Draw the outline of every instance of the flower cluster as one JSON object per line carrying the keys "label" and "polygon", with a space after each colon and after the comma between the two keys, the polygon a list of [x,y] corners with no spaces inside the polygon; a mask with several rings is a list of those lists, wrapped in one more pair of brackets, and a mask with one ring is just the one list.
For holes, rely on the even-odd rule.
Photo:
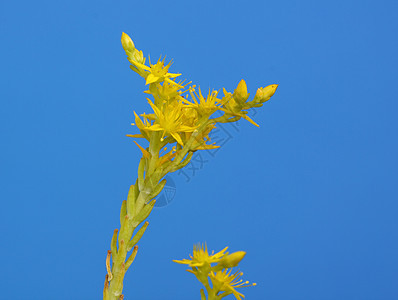
{"label": "flower cluster", "polygon": [[230,254],[226,251],[228,247],[215,254],[213,252],[209,255],[206,244],[205,246],[195,245],[193,251],[193,255],[189,255],[191,259],[175,260],[173,261],[177,263],[189,265],[192,268],[186,271],[193,273],[206,289],[207,297],[203,289],[201,291],[202,300],[206,299],[211,300],[219,300],[229,295],[234,295],[237,300],[241,300],[244,295],[235,289],[239,288],[251,286],[256,286],[255,282],[251,284],[247,281],[243,281],[240,277],[244,274],[239,271],[232,273],[233,268],[237,266],[247,253],[243,251],[238,251]]}
{"label": "flower cluster", "polygon": [[[258,126],[247,114],[249,109],[262,106],[275,92],[278,85],[273,84],[263,88],[259,88],[253,100],[248,102],[249,95],[245,81],[241,80],[233,94],[224,89],[221,97],[217,91],[209,91],[206,96],[199,87],[175,80],[180,74],[168,72],[172,62],[165,64],[165,59],[159,59],[154,65],[149,61],[149,65],[145,65],[146,59],[142,51],[137,50],[132,40],[127,34],[123,33],[122,38],[123,47],[131,64],[130,68],[144,78],[149,89],[146,93],[151,95],[153,99],[146,98],[153,111],[149,114],[135,115],[135,125],[141,133],[127,136],[145,139],[150,142],[156,138],[162,147],[175,143],[176,147],[172,147],[164,156],[163,163],[171,162],[184,147],[185,152],[217,148],[216,143],[211,143],[210,132],[215,128],[217,123],[235,122],[242,118]],[[216,111],[222,114],[218,117],[213,117]]]}

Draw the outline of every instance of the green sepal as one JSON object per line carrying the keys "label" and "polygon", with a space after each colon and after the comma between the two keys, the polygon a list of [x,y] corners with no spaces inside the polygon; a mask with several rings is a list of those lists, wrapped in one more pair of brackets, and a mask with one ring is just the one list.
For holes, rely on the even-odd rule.
{"label": "green sepal", "polygon": [[130,251],[139,241],[142,237],[146,230],[149,224],[149,222],[145,222],[141,228],[138,231],[135,235],[132,240],[130,240],[127,246],[127,251]]}
{"label": "green sepal", "polygon": [[127,213],[127,202],[128,201],[124,200],[123,199],[121,208],[120,213],[120,223],[122,227],[123,223],[125,217]]}

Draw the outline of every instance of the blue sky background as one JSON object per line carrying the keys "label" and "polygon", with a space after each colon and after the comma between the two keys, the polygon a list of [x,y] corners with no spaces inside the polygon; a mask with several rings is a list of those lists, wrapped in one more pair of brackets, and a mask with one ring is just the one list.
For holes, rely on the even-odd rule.
{"label": "blue sky background", "polygon": [[248,299],[398,299],[398,287],[397,94],[398,6],[396,1],[301,1],[83,1],[1,1],[0,8],[1,60],[0,167],[1,299],[101,299],[105,271],[105,260],[113,229],[119,226],[119,209],[131,183],[135,181],[139,150],[125,134],[133,133],[133,111],[149,112],[144,93],[144,81],[130,69],[119,40],[123,30],[130,35],[138,48],[155,58],[165,54],[175,61],[170,71],[179,72],[205,89],[226,87],[231,92],[243,77],[253,95],[257,87],[280,83],[276,95],[252,117],[262,126],[257,128],[241,120],[238,128],[226,127],[219,133],[225,143],[214,156],[203,152],[203,164],[197,161],[195,173],[173,175],[176,193],[171,204],[153,211],[147,232],[140,243],[139,253],[125,280],[124,299],[199,299],[199,285],[195,278],[171,260],[187,257],[194,243],[207,241],[209,248],[219,250],[228,245],[231,251],[244,250],[248,253],[241,265],[245,278],[259,285],[242,291]]}

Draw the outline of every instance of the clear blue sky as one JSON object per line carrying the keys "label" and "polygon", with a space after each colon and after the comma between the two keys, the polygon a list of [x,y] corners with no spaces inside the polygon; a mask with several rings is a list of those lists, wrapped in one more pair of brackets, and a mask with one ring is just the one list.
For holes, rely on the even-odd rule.
{"label": "clear blue sky", "polygon": [[398,299],[398,230],[397,152],[398,6],[396,1],[301,1],[2,1],[0,8],[1,59],[0,164],[1,299],[101,299],[105,271],[105,260],[113,229],[118,226],[120,205],[136,175],[139,150],[125,134],[132,133],[133,111],[150,111],[144,95],[144,81],[131,71],[120,43],[122,31],[130,34],[138,48],[155,58],[162,54],[175,60],[171,72],[179,72],[205,89],[226,87],[231,92],[244,77],[252,94],[258,87],[278,82],[278,92],[254,117],[260,128],[241,121],[238,128],[225,127],[224,146],[213,156],[203,152],[203,164],[189,171],[189,183],[183,173],[172,175],[177,191],[171,204],[153,211],[147,232],[140,243],[139,253],[125,280],[125,299],[199,299],[199,285],[193,276],[171,260],[187,257],[194,243],[205,242],[215,251],[229,245],[231,251],[244,250],[248,253],[241,266],[246,278],[259,284],[243,291],[247,299],[331,299]]}

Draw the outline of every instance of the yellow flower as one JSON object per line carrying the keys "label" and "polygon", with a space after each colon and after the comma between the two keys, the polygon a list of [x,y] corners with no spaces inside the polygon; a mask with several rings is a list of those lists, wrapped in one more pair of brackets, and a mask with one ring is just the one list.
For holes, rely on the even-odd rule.
{"label": "yellow flower", "polygon": [[171,81],[163,82],[163,84],[158,84],[157,89],[158,94],[160,95],[162,99],[171,102],[175,100],[181,100],[183,97],[180,95],[184,93],[184,91],[180,91],[182,88],[187,86],[190,82],[184,85],[183,81],[178,82],[178,83],[173,80],[169,80]]}
{"label": "yellow flower", "polygon": [[193,254],[194,255],[190,255],[190,259],[177,260],[173,260],[174,262],[182,264],[186,264],[190,266],[191,267],[200,267],[206,264],[216,263],[220,261],[221,258],[225,255],[225,251],[226,251],[228,247],[225,248],[219,252],[214,254],[213,250],[211,254],[209,254],[207,249],[207,245],[202,246],[198,245],[194,245]]}
{"label": "yellow flower", "polygon": [[[211,138],[210,140],[209,134],[216,126],[213,124],[209,124],[203,131],[202,133],[198,135],[195,139],[196,143],[193,144],[192,149],[195,150],[207,150],[219,148],[220,146],[215,145],[215,143],[211,144],[206,144],[206,142],[210,142]],[[190,138],[191,134],[192,133],[187,133],[186,132],[185,137],[186,140]]]}
{"label": "yellow flower", "polygon": [[[194,86],[189,91],[193,99],[194,103],[188,101],[184,99],[182,101],[188,106],[196,109],[200,115],[210,116],[217,110],[223,111],[228,115],[234,116],[238,117],[243,118],[259,128],[259,125],[254,122],[251,118],[246,115],[248,113],[245,111],[236,111],[231,107],[227,105],[231,101],[235,101],[231,96],[231,95],[224,90],[225,96],[221,99],[217,98],[218,92],[216,91],[210,92],[206,98],[202,95],[200,88],[199,89],[199,94],[195,93]],[[223,107],[224,105],[227,109]]]}
{"label": "yellow flower", "polygon": [[185,125],[194,127],[195,126],[197,125],[198,121],[198,115],[197,111],[193,108],[189,107],[184,107],[184,113],[182,117],[182,120]]}
{"label": "yellow flower", "polygon": [[174,81],[170,80],[170,78],[174,78],[181,75],[182,74],[168,73],[168,70],[171,65],[171,61],[168,65],[164,65],[164,58],[162,62],[159,58],[157,63],[153,66],[150,62],[150,67],[146,66],[146,65],[133,60],[129,61],[142,73],[139,74],[144,74],[144,75],[146,79],[146,84],[165,81],[177,85]]}
{"label": "yellow flower", "polygon": [[227,295],[232,293],[236,298],[237,300],[241,300],[244,295],[240,293],[235,290],[236,288],[240,288],[252,286],[256,286],[256,283],[251,284],[247,281],[243,282],[244,281],[238,278],[244,274],[241,272],[237,272],[231,275],[232,269],[227,269],[215,273],[211,271],[209,276],[215,289],[225,292]]}
{"label": "yellow flower", "polygon": [[174,105],[170,105],[166,106],[163,113],[149,98],[148,101],[155,113],[157,120],[154,125],[147,126],[146,127],[144,123],[145,129],[143,130],[154,131],[163,131],[161,139],[163,140],[166,135],[170,135],[181,145],[183,145],[183,142],[181,138],[180,133],[185,132],[193,132],[198,126],[190,126],[184,125],[182,120],[183,114],[183,106],[181,103],[177,103]]}
{"label": "yellow flower", "polygon": [[146,114],[140,115],[143,116],[143,122],[140,117],[134,111],[135,119],[135,123],[130,124],[133,125],[137,126],[140,130],[146,132],[151,130],[149,129],[152,125],[150,121],[149,122]]}
{"label": "yellow flower", "polygon": [[208,96],[206,98],[202,95],[201,90],[202,89],[198,88],[199,93],[195,93],[195,86],[194,86],[190,88],[189,92],[194,102],[194,103],[191,102],[187,100],[181,100],[189,107],[195,108],[201,116],[202,115],[209,116],[213,114],[216,110],[223,110],[222,106],[225,102],[218,98],[217,97],[218,93],[217,91],[209,92]]}
{"label": "yellow flower", "polygon": [[[209,124],[204,130],[195,137],[195,141],[192,145],[191,150],[204,150],[215,149],[220,147],[213,144],[205,144],[210,141],[209,134],[216,126],[213,124]],[[182,120],[184,125],[191,126],[197,126],[199,120],[198,118],[198,114],[197,110],[191,107],[184,108],[184,112]],[[191,136],[193,132],[185,132],[183,140],[188,140]]]}

